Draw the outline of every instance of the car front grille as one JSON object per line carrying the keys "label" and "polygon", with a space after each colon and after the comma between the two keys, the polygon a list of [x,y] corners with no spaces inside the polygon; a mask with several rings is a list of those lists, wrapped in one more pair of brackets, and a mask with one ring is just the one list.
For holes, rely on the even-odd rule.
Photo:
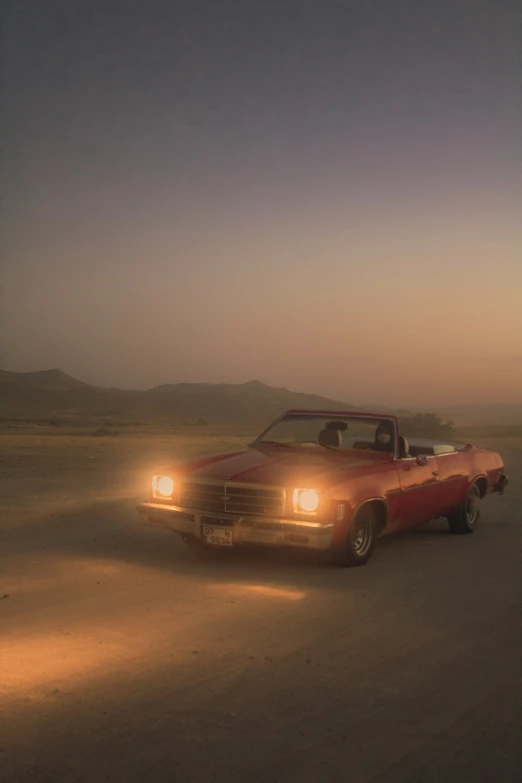
{"label": "car front grille", "polygon": [[238,483],[209,483],[197,481],[184,481],[180,487],[179,506],[207,512],[243,515],[267,515],[278,516],[284,514],[284,491],[279,488],[246,485]]}

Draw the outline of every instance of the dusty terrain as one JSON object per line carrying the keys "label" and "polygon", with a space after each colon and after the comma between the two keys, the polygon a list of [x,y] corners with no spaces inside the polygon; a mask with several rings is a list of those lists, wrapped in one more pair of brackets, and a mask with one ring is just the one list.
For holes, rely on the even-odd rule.
{"label": "dusty terrain", "polygon": [[[522,450],[504,452],[512,482],[506,496],[486,501],[480,530],[470,537],[450,537],[443,522],[380,543],[367,567],[344,571],[305,556],[216,554],[199,558],[172,535],[140,526],[135,510],[150,470],[162,464],[170,451],[206,451],[206,433],[183,443],[171,436],[104,438],[20,434],[0,436],[0,780],[4,783],[179,781],[377,782],[402,781],[513,783],[522,779],[522,646],[520,554],[522,550]],[[212,449],[230,446],[235,438],[213,437]]]}

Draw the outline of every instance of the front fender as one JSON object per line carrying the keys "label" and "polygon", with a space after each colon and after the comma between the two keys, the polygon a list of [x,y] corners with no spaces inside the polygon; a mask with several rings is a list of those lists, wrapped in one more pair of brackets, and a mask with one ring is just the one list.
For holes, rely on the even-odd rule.
{"label": "front fender", "polygon": [[337,520],[334,526],[333,536],[332,540],[334,544],[339,544],[344,540],[351,526],[362,508],[369,504],[374,505],[379,523],[379,534],[385,529],[389,515],[386,497],[374,493],[373,495],[361,497],[356,500],[352,499],[345,501],[344,505],[345,511],[343,520]]}
{"label": "front fender", "polygon": [[396,467],[392,461],[368,473],[361,472],[330,489],[330,498],[345,505],[345,513],[343,519],[335,523],[334,540],[338,543],[345,537],[358,511],[367,503],[374,503],[378,507],[380,515],[379,520],[380,532],[384,531],[398,517],[401,497],[399,475]]}

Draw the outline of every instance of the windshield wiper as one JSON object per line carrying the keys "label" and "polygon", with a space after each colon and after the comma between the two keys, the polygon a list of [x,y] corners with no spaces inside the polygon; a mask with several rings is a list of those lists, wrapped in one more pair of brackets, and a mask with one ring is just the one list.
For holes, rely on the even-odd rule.
{"label": "windshield wiper", "polygon": [[281,442],[266,440],[261,440],[255,445],[269,445],[286,448],[292,448],[293,444],[289,443]]}

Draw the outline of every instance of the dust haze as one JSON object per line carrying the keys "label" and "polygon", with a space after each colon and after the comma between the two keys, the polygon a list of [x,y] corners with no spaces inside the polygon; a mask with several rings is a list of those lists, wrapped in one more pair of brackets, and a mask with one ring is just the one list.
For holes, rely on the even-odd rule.
{"label": "dust haze", "polygon": [[[12,783],[519,783],[522,779],[522,581],[522,349],[520,4],[513,0],[349,1],[278,0],[121,3],[114,0],[20,1],[2,4],[0,359],[0,782]],[[450,536],[444,519],[377,541],[370,563],[342,570],[320,555],[297,552],[194,552],[173,534],[141,524],[137,510],[152,484],[152,475],[178,460],[243,449],[286,409],[386,412],[421,435],[482,445],[500,453],[511,481],[504,496],[484,499],[480,526],[472,535]],[[422,466],[432,486],[438,482],[429,464]]]}

